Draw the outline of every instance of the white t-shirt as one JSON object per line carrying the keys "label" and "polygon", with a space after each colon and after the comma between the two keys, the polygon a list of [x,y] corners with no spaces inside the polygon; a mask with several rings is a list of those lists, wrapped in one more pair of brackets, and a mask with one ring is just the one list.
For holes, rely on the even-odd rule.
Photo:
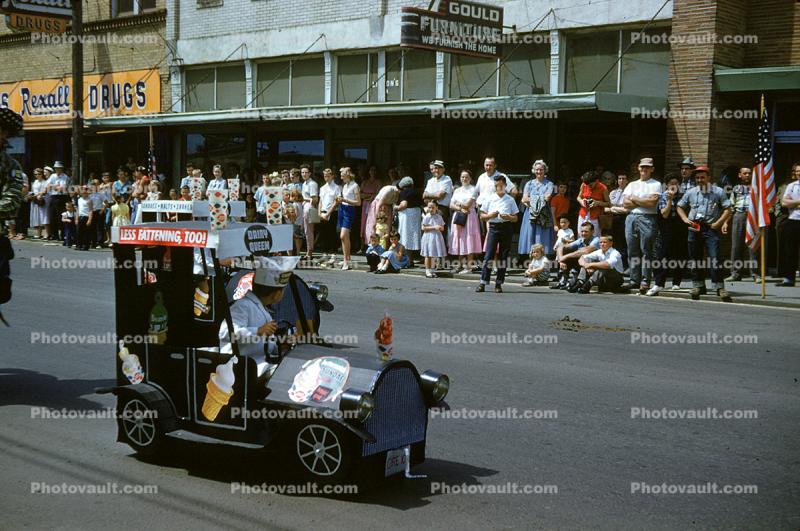
{"label": "white t-shirt", "polygon": [[[662,192],[662,184],[658,181],[652,178],[646,181],[638,180],[628,184],[623,193],[624,197],[641,199],[645,199],[649,196],[655,195],[659,196]],[[657,201],[654,207],[648,208],[638,206],[629,211],[632,214],[657,214]]]}
{"label": "white t-shirt", "polygon": [[531,258],[529,263],[528,270],[530,271],[541,268],[545,271],[549,271],[550,267],[550,260],[546,256],[542,256],[540,259]]}
{"label": "white t-shirt", "polygon": [[515,187],[514,183],[504,174],[496,171],[493,175],[489,176],[485,172],[480,175],[476,183],[475,192],[476,202],[479,207],[483,204],[484,199],[495,192],[495,188],[494,177],[498,175],[505,177],[506,183],[506,193],[510,193]]}
{"label": "white t-shirt", "polygon": [[341,190],[341,194],[343,198],[349,201],[356,201],[357,198],[356,195],[359,188],[357,183],[353,181],[343,184]]}
{"label": "white t-shirt", "polygon": [[[782,197],[792,201],[800,200],[800,181],[794,181],[787,186]],[[800,207],[796,207],[798,208],[789,209],[789,219],[796,220],[800,220]]]}
{"label": "white t-shirt", "polygon": [[303,182],[301,190],[303,199],[306,200],[310,200],[314,197],[319,197],[319,187],[317,183],[311,178]]}
{"label": "white t-shirt", "polygon": [[557,233],[557,239],[555,243],[554,248],[558,248],[564,244],[567,240],[572,241],[574,238],[574,232],[570,227],[565,229],[559,229]]}
{"label": "white t-shirt", "polygon": [[438,204],[449,208],[452,195],[453,195],[453,186],[451,178],[446,175],[444,175],[439,178],[431,177],[428,181],[425,188],[424,193],[427,194],[435,195],[445,191],[445,196],[441,199],[436,201]]}
{"label": "white t-shirt", "polygon": [[329,212],[334,206],[335,197],[341,193],[341,189],[335,182],[331,181],[330,183],[327,183],[322,186],[319,191],[319,210],[322,212]]}
{"label": "white t-shirt", "polygon": [[494,193],[486,197],[481,208],[482,212],[488,213],[496,211],[498,212],[498,216],[489,220],[489,223],[503,223],[508,222],[507,220],[500,218],[499,214],[518,214],[519,210],[515,200],[507,193],[504,193],[502,197]]}
{"label": "white t-shirt", "polygon": [[621,274],[623,273],[622,255],[615,249],[611,247],[604,253],[602,249],[598,249],[588,254],[584,255],[584,260],[590,262],[601,262],[606,261],[615,270]]}
{"label": "white t-shirt", "polygon": [[78,217],[88,217],[92,213],[93,209],[93,203],[91,197],[84,198],[83,196],[78,199],[77,207]]}

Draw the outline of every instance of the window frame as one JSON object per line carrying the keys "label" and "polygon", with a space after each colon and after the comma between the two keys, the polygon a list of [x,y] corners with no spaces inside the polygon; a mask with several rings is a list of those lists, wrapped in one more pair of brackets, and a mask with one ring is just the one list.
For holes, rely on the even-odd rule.
{"label": "window frame", "polygon": [[[186,96],[188,88],[186,77],[187,72],[197,70],[202,70],[213,69],[212,96],[213,108],[209,110],[185,111],[183,112],[208,112],[224,110],[233,110],[231,109],[222,109],[218,108],[217,88],[218,78],[218,68],[222,68],[236,66],[241,66],[244,76],[245,87],[247,83],[247,76],[245,64],[242,62],[228,62],[224,63],[219,63],[196,65],[189,66],[183,69],[182,76],[182,88],[183,108],[186,108],[188,100]],[[243,105],[240,109],[245,109],[248,102],[248,96],[245,89],[245,97]]]}
{"label": "window frame", "polygon": [[324,105],[325,99],[325,62],[324,55],[314,54],[310,56],[302,55],[298,55],[278,57],[271,57],[265,60],[254,61],[253,76],[253,85],[255,92],[255,98],[253,102],[258,107],[259,88],[258,90],[259,77],[258,72],[260,66],[264,64],[289,62],[288,77],[288,103],[285,107],[291,107],[295,106],[293,101],[294,67],[294,63],[299,61],[314,60],[321,60],[323,65],[321,81],[322,81],[323,93],[322,103],[316,104],[302,104],[305,105]]}

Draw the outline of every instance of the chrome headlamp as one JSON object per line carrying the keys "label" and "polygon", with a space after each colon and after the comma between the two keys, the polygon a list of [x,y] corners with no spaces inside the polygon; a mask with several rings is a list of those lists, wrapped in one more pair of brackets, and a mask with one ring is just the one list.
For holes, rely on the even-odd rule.
{"label": "chrome headlamp", "polygon": [[424,372],[420,375],[423,391],[430,404],[435,404],[441,401],[446,397],[449,390],[450,382],[449,378],[447,375],[428,370]]}
{"label": "chrome headlamp", "polygon": [[340,409],[343,413],[347,421],[353,419],[360,423],[365,422],[373,412],[375,407],[374,398],[371,393],[359,391],[354,389],[348,389],[342,393],[340,400]]}

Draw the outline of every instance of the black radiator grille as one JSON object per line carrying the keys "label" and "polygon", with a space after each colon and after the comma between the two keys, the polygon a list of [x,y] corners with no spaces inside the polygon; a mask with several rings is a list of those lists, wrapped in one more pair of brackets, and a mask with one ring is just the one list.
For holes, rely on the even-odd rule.
{"label": "black radiator grille", "polygon": [[374,391],[375,410],[365,424],[365,429],[376,437],[375,443],[364,442],[363,456],[367,456],[424,440],[426,434],[427,410],[419,383],[412,369],[405,367],[388,370]]}

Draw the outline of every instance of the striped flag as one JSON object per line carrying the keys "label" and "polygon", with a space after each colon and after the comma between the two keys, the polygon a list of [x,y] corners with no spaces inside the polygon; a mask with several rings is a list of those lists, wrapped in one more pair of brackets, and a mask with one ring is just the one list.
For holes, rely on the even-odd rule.
{"label": "striped flag", "polygon": [[772,145],[772,141],[767,111],[764,109],[758,131],[758,141],[750,191],[750,200],[748,209],[746,233],[746,243],[753,251],[760,247],[760,228],[770,225],[769,211],[776,201],[776,189],[774,175]]}
{"label": "striped flag", "polygon": [[155,152],[154,148],[148,151],[148,172],[150,177],[152,181],[158,180],[157,173],[157,166]]}

